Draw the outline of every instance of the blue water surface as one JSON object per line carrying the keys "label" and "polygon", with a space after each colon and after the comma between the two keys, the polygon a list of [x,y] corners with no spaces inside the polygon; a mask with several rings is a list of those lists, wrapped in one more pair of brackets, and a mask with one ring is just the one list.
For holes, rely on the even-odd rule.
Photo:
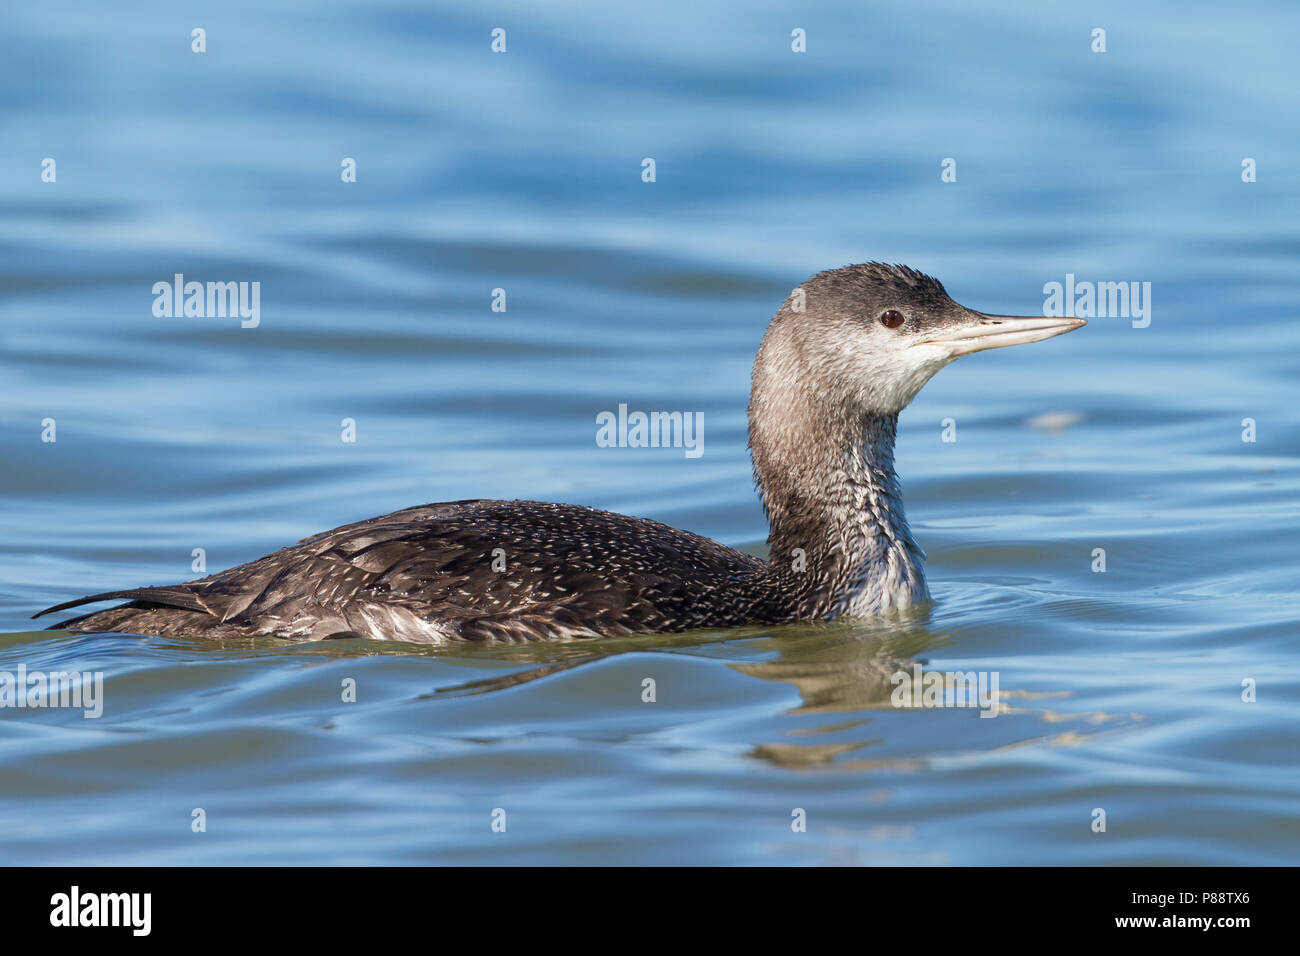
{"label": "blue water surface", "polygon": [[[103,672],[103,714],[0,707],[0,863],[1285,864],[1300,851],[1298,608],[1300,146],[1295,4],[907,4],[236,2],[108,4],[54,0],[0,11],[0,356],[0,670]],[[343,523],[432,500],[527,497],[580,503],[653,518],[761,553],[766,533],[744,446],[749,369],[768,319],[791,289],[816,270],[876,258],[933,272],[960,303],[986,312],[1041,313],[1048,282],[1150,282],[1149,320],[1106,316],[1061,340],[965,358],[940,374],[902,416],[897,463],[936,602],[927,619],[728,631],[543,646],[436,648],[354,641],[299,645],[33,631],[36,609],[90,592],[192,578],[195,548],[215,571]],[[918,661],[928,670],[997,672],[1007,712],[890,706],[890,673]],[[596,446],[596,414],[619,406],[704,413],[704,453]],[[156,316],[154,283],[186,279],[261,283],[257,327],[230,317]]]}

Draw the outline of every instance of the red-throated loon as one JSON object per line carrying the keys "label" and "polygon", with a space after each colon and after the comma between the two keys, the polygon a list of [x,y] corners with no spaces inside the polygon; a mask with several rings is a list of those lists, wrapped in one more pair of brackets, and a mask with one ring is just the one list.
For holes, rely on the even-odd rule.
{"label": "red-throated loon", "polygon": [[55,625],[85,631],[208,637],[273,635],[298,641],[353,637],[431,643],[462,639],[517,641],[659,632],[884,614],[929,599],[920,550],[908,528],[892,459],[898,414],[936,372],[959,356],[992,348],[1040,341],[1086,324],[1080,319],[984,315],[954,303],[937,280],[905,267],[872,262],[821,272],[796,289],[771,321],[753,365],[748,436],[756,483],[770,525],[767,561],[657,522],[578,506],[528,501],[471,500],[419,506],[324,532],[257,560],[184,584],[112,591],[57,605],[35,616],[110,598],[131,602]]}

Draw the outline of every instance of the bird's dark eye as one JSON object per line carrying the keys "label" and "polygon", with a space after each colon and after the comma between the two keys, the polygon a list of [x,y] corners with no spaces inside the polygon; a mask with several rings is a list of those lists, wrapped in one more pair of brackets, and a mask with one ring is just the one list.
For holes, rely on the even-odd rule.
{"label": "bird's dark eye", "polygon": [[898,310],[890,309],[882,313],[879,318],[881,324],[890,329],[896,329],[904,324],[905,318],[903,314]]}

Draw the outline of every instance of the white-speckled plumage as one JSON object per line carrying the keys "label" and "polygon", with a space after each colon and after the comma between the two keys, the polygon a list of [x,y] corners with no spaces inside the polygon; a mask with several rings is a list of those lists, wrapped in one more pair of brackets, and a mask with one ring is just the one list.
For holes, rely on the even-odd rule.
{"label": "white-speckled plumage", "polygon": [[871,263],[823,272],[805,282],[774,316],[755,361],[749,411],[754,474],[770,525],[768,561],[658,522],[578,506],[528,501],[463,501],[420,506],[334,529],[246,564],[184,584],[113,591],[61,604],[41,614],[102,600],[125,599],[131,602],[54,625],[87,631],[219,637],[266,634],[303,641],[350,637],[430,643],[458,640],[531,641],[875,615],[893,612],[928,599],[922,552],[909,531],[893,461],[898,414],[936,371],[963,353],[1050,337],[1083,324],[1080,320],[985,316],[954,304],[937,281],[905,267]]}

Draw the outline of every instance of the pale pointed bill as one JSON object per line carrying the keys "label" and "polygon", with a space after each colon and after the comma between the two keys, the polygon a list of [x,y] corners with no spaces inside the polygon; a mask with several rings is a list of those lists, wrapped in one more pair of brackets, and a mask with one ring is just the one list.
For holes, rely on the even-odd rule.
{"label": "pale pointed bill", "polygon": [[1030,317],[976,314],[979,318],[977,322],[961,328],[946,330],[915,345],[945,345],[954,357],[988,349],[1036,342],[1071,331],[1087,324],[1083,319],[1067,317]]}

